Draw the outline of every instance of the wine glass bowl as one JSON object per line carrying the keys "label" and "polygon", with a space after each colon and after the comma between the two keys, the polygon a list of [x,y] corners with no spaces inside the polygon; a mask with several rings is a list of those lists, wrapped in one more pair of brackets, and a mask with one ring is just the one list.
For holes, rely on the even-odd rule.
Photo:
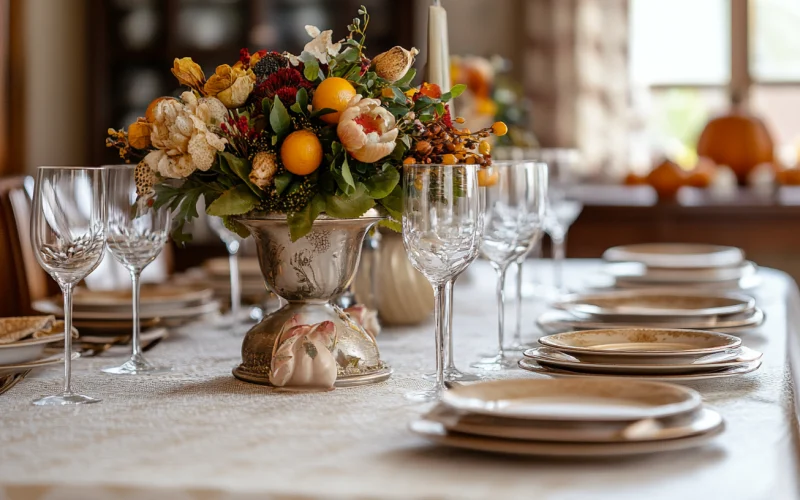
{"label": "wine glass bowl", "polygon": [[414,392],[407,395],[409,399],[421,402],[438,400],[444,390],[444,368],[445,328],[448,323],[449,309],[447,287],[478,256],[482,227],[481,206],[477,181],[478,166],[474,165],[405,165],[404,172],[403,238],[408,257],[414,267],[428,279],[433,287],[435,300],[436,382],[432,389]]}
{"label": "wine glass bowl", "polygon": [[[65,333],[72,330],[72,294],[74,286],[96,268],[103,258],[106,232],[106,218],[104,173],[102,169],[86,167],[39,167],[34,191],[31,222],[31,242],[37,260],[42,267],[60,285],[64,298],[64,311]],[[72,337],[68,333],[65,337],[64,355],[65,373],[63,390],[61,394],[40,398],[32,403],[36,405],[65,405],[95,403],[101,400],[72,392],[71,383]]]}
{"label": "wine glass bowl", "polygon": [[230,291],[230,308],[229,313],[221,318],[221,325],[226,326],[234,326],[242,321],[241,304],[241,277],[240,273],[238,253],[242,245],[243,239],[237,234],[228,229],[220,217],[211,216],[208,220],[210,228],[218,235],[225,245],[229,255]]}
{"label": "wine glass bowl", "polygon": [[123,365],[103,369],[104,372],[117,375],[137,375],[167,372],[172,368],[153,365],[143,356],[140,344],[139,300],[140,292],[140,276],[143,269],[157,258],[167,241],[171,218],[169,210],[165,207],[158,207],[146,202],[146,198],[137,195],[133,165],[120,165],[118,166],[106,166],[106,208],[108,221],[106,242],[111,255],[129,271],[133,288],[132,301],[133,314],[132,355]]}

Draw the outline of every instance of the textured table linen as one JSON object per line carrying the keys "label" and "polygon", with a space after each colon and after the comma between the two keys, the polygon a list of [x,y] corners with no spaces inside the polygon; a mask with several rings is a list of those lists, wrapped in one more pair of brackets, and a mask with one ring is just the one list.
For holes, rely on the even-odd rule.
{"label": "textured table linen", "polygon": [[[407,431],[407,423],[426,408],[406,402],[404,392],[423,387],[421,375],[432,367],[433,347],[432,325],[387,329],[378,337],[382,355],[396,372],[387,383],[322,393],[282,393],[233,379],[231,370],[239,360],[240,338],[202,323],[182,328],[148,354],[155,361],[168,362],[176,367],[171,374],[147,377],[111,376],[98,371],[122,358],[104,357],[78,360],[74,365],[74,389],[104,399],[100,404],[73,408],[35,407],[29,403],[39,395],[58,391],[62,372],[54,367],[29,377],[0,398],[0,499],[178,499],[432,498],[639,499],[798,499],[797,415],[788,358],[799,351],[796,340],[800,303],[793,281],[778,271],[762,270],[766,281],[756,296],[767,313],[767,323],[756,332],[741,334],[746,345],[764,351],[764,365],[756,373],[737,378],[692,383],[707,403],[725,416],[728,429],[710,445],[693,450],[632,458],[584,461],[518,458],[437,447]],[[484,262],[477,262],[456,288],[455,332],[457,360],[461,369],[495,344],[494,274]],[[588,273],[601,267],[598,261],[569,262],[569,282],[576,288]],[[534,318],[534,302],[526,302],[526,318]],[[505,376],[538,377],[517,369]]]}

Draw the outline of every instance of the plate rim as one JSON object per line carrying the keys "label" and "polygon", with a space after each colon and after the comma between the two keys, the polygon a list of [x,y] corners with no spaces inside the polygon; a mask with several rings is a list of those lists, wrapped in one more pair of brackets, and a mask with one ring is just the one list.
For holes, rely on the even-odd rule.
{"label": "plate rim", "polygon": [[[159,318],[163,320],[175,318],[181,318],[210,313],[218,310],[221,304],[218,299],[213,299],[198,305],[168,311],[162,310],[149,312],[144,310],[140,312],[140,319],[155,319]],[[123,315],[117,312],[79,311],[73,310],[73,320],[132,320],[132,311],[128,311]],[[42,299],[32,302],[32,308],[38,311],[63,316],[63,311],[60,306],[56,304],[50,299]]]}
{"label": "plate rim", "polygon": [[[640,317],[644,318],[665,317],[690,317],[721,316],[743,313],[752,310],[756,307],[755,299],[749,295],[733,292],[694,292],[688,293],[677,290],[667,290],[660,288],[629,290],[617,290],[601,292],[582,292],[569,295],[552,304],[553,308],[567,311],[579,315],[584,315],[598,318],[621,317]],[[741,303],[734,305],[710,307],[702,309],[677,309],[673,310],[653,309],[654,312],[647,312],[647,308],[643,308],[638,312],[617,312],[605,310],[602,307],[584,303],[576,303],[580,300],[587,301],[593,298],[602,299],[623,299],[628,298],[635,299],[644,296],[671,296],[683,298],[721,298],[737,300]]]}
{"label": "plate rim", "polygon": [[[692,268],[725,267],[737,264],[746,258],[744,251],[737,247],[725,245],[719,245],[700,243],[662,243],[652,242],[650,243],[638,243],[611,247],[604,251],[602,258],[609,262],[638,262],[652,267],[665,268]],[[656,246],[654,245],[668,246],[705,247],[718,250],[712,251],[680,254],[652,253],[647,254],[635,251],[635,247]],[[630,250],[633,246],[634,250]]]}
{"label": "plate rim", "polygon": [[[748,374],[758,370],[764,364],[761,359],[747,363],[739,367],[733,367],[719,371],[677,375],[673,374],[649,375],[623,374],[595,374],[588,372],[574,372],[567,370],[544,367],[534,361],[524,358],[518,361],[518,366],[522,369],[534,373],[560,378],[607,378],[657,381],[668,383],[675,383],[710,379],[731,377]],[[743,371],[735,371],[743,368],[748,368]],[[531,363],[536,363],[532,367]]]}
{"label": "plate rim", "polygon": [[[589,318],[584,318],[572,317],[561,319],[546,321],[542,321],[543,317],[554,312],[562,312],[566,314],[566,311],[550,310],[539,315],[535,323],[544,330],[549,325],[559,325],[571,328],[576,328],[586,330],[620,329],[629,328],[650,328],[673,329],[684,329],[685,325],[678,326],[678,323],[654,326],[630,325],[617,324],[613,323],[603,324],[601,320]],[[691,326],[687,329],[697,329],[722,333],[727,333],[717,329],[756,328],[762,325],[766,320],[766,314],[760,307],[755,307],[750,318],[759,318],[755,321],[750,321],[740,324],[724,324],[724,320],[720,320],[723,324],[719,324],[703,326]],[[684,322],[691,324],[688,320]]]}

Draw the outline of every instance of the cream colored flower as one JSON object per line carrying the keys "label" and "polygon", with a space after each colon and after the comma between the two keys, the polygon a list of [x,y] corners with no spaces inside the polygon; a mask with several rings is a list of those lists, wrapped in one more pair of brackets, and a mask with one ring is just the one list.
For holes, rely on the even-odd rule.
{"label": "cream colored flower", "polygon": [[274,177],[278,169],[276,153],[266,152],[259,152],[253,157],[252,164],[252,168],[249,177],[250,181],[262,189],[272,184]]}
{"label": "cream colored flower", "polygon": [[340,119],[337,129],[337,134],[343,146],[354,158],[365,163],[373,163],[391,154],[395,147],[398,133],[394,116],[386,109],[382,107],[377,99],[365,99],[356,94],[350,101],[347,108],[341,113]]}
{"label": "cream colored flower", "polygon": [[226,64],[217,67],[214,75],[209,78],[204,87],[204,91],[208,96],[217,98],[228,108],[236,108],[242,106],[247,100],[255,85],[256,77],[252,70],[246,70],[240,65],[232,67]]}
{"label": "cream colored flower", "polygon": [[341,49],[342,41],[333,43],[332,39],[333,31],[331,30],[320,31],[317,27],[310,25],[305,26],[306,31],[313,39],[304,46],[304,51],[314,56],[321,64],[328,64],[330,60],[338,55]]}
{"label": "cream colored flower", "polygon": [[208,129],[213,123],[212,112],[207,102],[201,103],[193,92],[183,92],[180,101],[171,99],[161,101],[154,107],[151,137],[152,146],[158,148],[144,158],[145,163],[154,171],[165,177],[174,178],[185,178],[198,169],[205,171],[213,165],[217,152],[223,150],[227,141]]}

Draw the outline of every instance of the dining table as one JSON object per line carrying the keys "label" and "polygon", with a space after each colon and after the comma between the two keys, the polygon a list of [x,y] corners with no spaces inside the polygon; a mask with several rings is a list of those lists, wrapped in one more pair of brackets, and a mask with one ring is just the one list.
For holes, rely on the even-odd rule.
{"label": "dining table", "polygon": [[[739,334],[745,345],[764,352],[763,364],[758,371],[743,376],[686,383],[701,393],[704,403],[724,416],[726,430],[709,444],[694,449],[621,458],[565,459],[500,455],[437,446],[408,431],[408,423],[431,407],[409,402],[403,395],[431,384],[423,378],[434,366],[433,320],[414,326],[385,326],[377,338],[382,357],[395,371],[387,382],[322,392],[293,392],[235,380],[230,371],[238,364],[243,334],[201,320],[172,330],[169,337],[148,353],[151,360],[173,365],[171,373],[148,376],[114,376],[99,371],[122,360],[122,354],[82,358],[73,363],[74,390],[102,399],[102,403],[76,407],[36,407],[30,401],[59,389],[64,371],[56,367],[32,373],[0,398],[0,500],[33,499],[154,499],[197,500],[342,498],[419,499],[648,499],[721,499],[776,500],[800,498],[798,395],[800,362],[800,295],[794,281],[781,271],[760,268],[763,283],[751,292],[767,316],[762,327]],[[486,261],[475,261],[455,285],[453,329],[455,359],[461,370],[497,345],[496,275]],[[600,260],[568,260],[565,267],[567,287],[581,290],[588,276],[603,270]],[[533,320],[546,307],[542,299],[527,297],[522,302],[524,340],[534,342],[539,335]],[[493,378],[540,378],[544,376],[516,369],[488,374]],[[526,266],[538,276],[547,271],[549,262],[541,260]],[[513,325],[513,293],[508,293],[508,322]]]}

